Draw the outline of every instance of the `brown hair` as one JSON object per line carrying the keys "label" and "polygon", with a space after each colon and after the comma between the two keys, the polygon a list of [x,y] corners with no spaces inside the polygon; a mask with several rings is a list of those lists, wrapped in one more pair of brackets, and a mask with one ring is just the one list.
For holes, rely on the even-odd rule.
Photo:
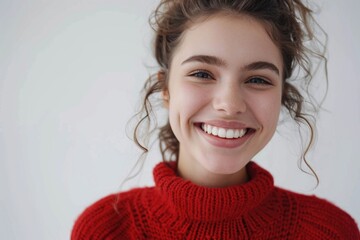
{"label": "brown hair", "polygon": [[[144,88],[145,95],[143,101],[142,108],[139,113],[141,117],[134,130],[135,143],[143,149],[145,154],[148,150],[146,140],[150,133],[158,126],[148,127],[152,124],[153,104],[153,95],[167,89],[169,68],[174,50],[180,41],[185,30],[201,17],[205,17],[220,13],[226,13],[236,15],[240,14],[249,16],[263,23],[269,35],[280,50],[283,58],[284,72],[282,100],[282,105],[296,123],[307,125],[310,134],[308,143],[302,155],[302,159],[317,178],[316,174],[308,164],[305,157],[313,143],[315,123],[310,110],[305,107],[309,102],[315,111],[317,105],[309,92],[309,85],[317,68],[312,66],[314,59],[324,63],[326,74],[326,59],[324,55],[326,47],[314,34],[313,28],[317,27],[326,37],[326,35],[313,18],[311,9],[304,5],[301,0],[161,0],[149,21],[155,32],[154,54],[161,70],[147,79]],[[164,161],[178,159],[179,144],[168,122],[160,128],[158,134],[161,152]]]}

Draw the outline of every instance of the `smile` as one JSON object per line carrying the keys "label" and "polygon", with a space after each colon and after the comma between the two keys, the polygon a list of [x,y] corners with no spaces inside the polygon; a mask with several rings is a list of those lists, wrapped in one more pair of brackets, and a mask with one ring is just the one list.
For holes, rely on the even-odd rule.
{"label": "smile", "polygon": [[249,130],[246,128],[240,129],[222,128],[214,126],[208,124],[202,123],[201,125],[201,129],[206,133],[210,135],[211,135],[226,139],[234,139],[243,137],[247,132]]}

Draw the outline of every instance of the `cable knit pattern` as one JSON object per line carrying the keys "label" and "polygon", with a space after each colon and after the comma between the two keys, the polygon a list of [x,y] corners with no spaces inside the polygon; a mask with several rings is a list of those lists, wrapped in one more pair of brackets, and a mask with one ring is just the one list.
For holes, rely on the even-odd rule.
{"label": "cable knit pattern", "polygon": [[358,228],[354,220],[346,213],[327,201],[311,196],[307,196],[274,187],[273,179],[270,174],[252,161],[246,168],[251,180],[244,184],[223,188],[209,188],[196,185],[177,176],[174,163],[159,163],[154,170],[155,187],[134,189],[130,191],[106,197],[86,209],[77,220],[74,226],[71,237],[72,240],[104,240],[127,239],[223,239],[334,239],[359,240],[360,236]]}

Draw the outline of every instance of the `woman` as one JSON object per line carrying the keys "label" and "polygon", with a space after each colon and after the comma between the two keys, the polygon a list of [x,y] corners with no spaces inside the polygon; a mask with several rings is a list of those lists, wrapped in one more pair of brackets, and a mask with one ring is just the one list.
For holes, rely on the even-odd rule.
{"label": "woman", "polygon": [[[282,106],[295,121],[305,124],[313,134],[313,125],[304,110],[304,103],[309,100],[288,80],[295,78],[294,70],[298,68],[305,74],[296,80],[307,87],[312,76],[310,57],[316,57],[325,61],[323,52],[308,48],[304,44],[305,39],[318,43],[313,35],[311,10],[298,0],[162,0],[155,12],[155,56],[161,70],[147,81],[144,103],[144,117],[135,130],[135,141],[145,149],[139,136],[142,124],[150,121],[151,109],[150,96],[160,92],[169,116],[168,123],[160,129],[159,140],[164,162],[157,165],[154,170],[155,187],[137,189],[106,197],[86,209],[76,222],[72,234],[72,239],[360,239],[359,231],[355,222],[348,214],[327,201],[311,196],[300,195],[274,186],[272,175],[250,160],[271,140],[276,128]],[[311,133],[307,149],[311,146],[313,137]],[[306,163],[306,150],[302,158]]]}

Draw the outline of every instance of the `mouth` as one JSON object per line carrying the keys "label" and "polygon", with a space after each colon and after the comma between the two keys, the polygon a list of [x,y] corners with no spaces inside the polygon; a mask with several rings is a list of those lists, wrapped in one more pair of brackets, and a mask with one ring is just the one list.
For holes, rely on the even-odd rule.
{"label": "mouth", "polygon": [[198,126],[203,132],[209,135],[217,137],[223,139],[239,139],[256,131],[254,130],[256,129],[248,128],[227,128],[219,127],[204,123],[199,123]]}

